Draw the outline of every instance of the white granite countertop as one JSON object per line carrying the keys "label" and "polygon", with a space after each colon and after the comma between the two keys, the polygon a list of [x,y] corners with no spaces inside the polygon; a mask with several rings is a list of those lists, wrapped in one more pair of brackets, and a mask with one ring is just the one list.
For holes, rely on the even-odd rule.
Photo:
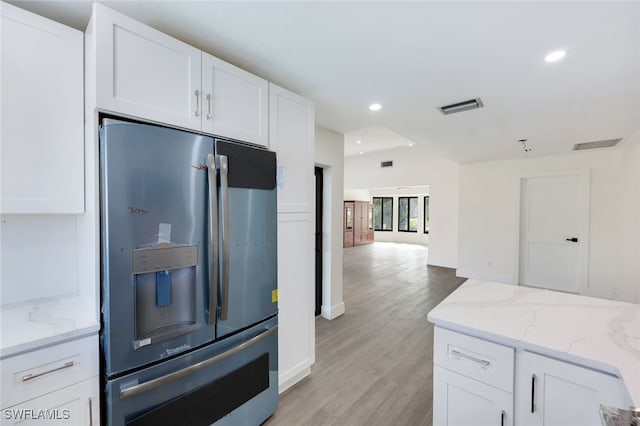
{"label": "white granite countertop", "polygon": [[99,322],[95,317],[94,307],[84,298],[69,296],[62,296],[35,300],[17,304],[0,306],[0,359],[97,332],[100,326]]}
{"label": "white granite countertop", "polygon": [[428,320],[439,326],[472,335],[506,345],[532,351],[558,359],[564,360],[609,373],[622,378],[626,385],[631,400],[636,407],[640,406],[640,305],[525,287],[472,280],[468,280],[428,314]]}

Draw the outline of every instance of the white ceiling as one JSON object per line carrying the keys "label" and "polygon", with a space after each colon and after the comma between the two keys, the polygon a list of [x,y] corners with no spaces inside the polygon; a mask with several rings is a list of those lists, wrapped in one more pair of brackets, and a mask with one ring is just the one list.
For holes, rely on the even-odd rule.
{"label": "white ceiling", "polygon": [[[354,2],[132,1],[121,2],[105,1],[106,5],[316,101],[316,124],[345,134],[345,155],[354,155],[411,143],[426,144],[455,161],[467,162],[524,157],[518,138],[526,138],[534,156],[568,153],[575,143],[631,136],[640,130],[640,2],[599,2],[406,2],[358,1]],[[11,3],[83,30],[91,13],[88,1],[21,1]],[[445,117],[438,111],[438,106],[479,97],[486,107]],[[548,52],[559,48],[567,50],[565,59],[550,65],[542,60]],[[384,106],[379,112],[371,112],[366,107],[375,100]]]}

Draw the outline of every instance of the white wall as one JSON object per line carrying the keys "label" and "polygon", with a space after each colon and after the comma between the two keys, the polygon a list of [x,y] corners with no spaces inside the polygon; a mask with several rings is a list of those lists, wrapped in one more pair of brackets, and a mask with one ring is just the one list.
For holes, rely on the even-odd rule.
{"label": "white wall", "polygon": [[345,309],[343,298],[343,238],[342,225],[344,174],[344,135],[321,127],[316,127],[315,140],[315,165],[323,168],[323,182],[324,186],[323,205],[324,209],[323,222],[323,289],[321,314],[324,318],[332,319],[344,313]]}
{"label": "white wall", "polygon": [[[381,188],[426,185],[430,188],[430,224],[428,264],[455,268],[458,264],[458,179],[459,165],[437,154],[425,147],[415,146],[349,157],[345,158],[345,193],[354,190],[369,188]],[[380,168],[380,161],[393,160],[395,166],[388,168]]]}
{"label": "white wall", "polygon": [[590,192],[590,207],[588,295],[632,302],[637,302],[639,273],[638,268],[640,231],[638,231],[640,210],[638,204],[640,185],[639,170],[640,164],[639,143],[637,135],[633,140],[623,141],[621,148],[604,150],[577,152],[559,156],[469,164],[460,166],[459,264],[457,273],[462,276],[516,284],[518,254],[517,243],[519,224],[519,181],[521,176],[526,174],[577,169],[590,169],[591,175]]}

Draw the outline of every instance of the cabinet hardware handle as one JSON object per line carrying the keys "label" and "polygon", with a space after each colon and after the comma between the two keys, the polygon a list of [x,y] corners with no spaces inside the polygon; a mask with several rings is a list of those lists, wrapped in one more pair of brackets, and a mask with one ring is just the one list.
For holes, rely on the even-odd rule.
{"label": "cabinet hardware handle", "polygon": [[534,413],[535,411],[535,391],[536,379],[536,375],[534,374],[532,374],[531,387],[531,413]]}
{"label": "cabinet hardware handle", "polygon": [[501,425],[499,426],[504,426],[505,415],[506,415],[505,411],[503,410],[501,410]]}
{"label": "cabinet hardware handle", "polygon": [[74,361],[69,361],[59,367],[39,373],[35,374],[29,374],[22,376],[22,381],[25,382],[54,372],[74,366]]}
{"label": "cabinet hardware handle", "polygon": [[199,90],[196,89],[194,93],[196,98],[195,111],[195,115],[197,118],[200,114],[199,107],[199,97],[200,93]]}
{"label": "cabinet hardware handle", "polygon": [[89,426],[93,426],[93,416],[92,399],[90,398],[88,399],[89,405]]}
{"label": "cabinet hardware handle", "polygon": [[206,99],[207,97],[208,107],[208,112],[206,116],[207,119],[211,119],[212,113],[211,95],[212,94],[207,94]]}
{"label": "cabinet hardware handle", "polygon": [[455,349],[450,352],[454,355],[459,358],[463,358],[477,363],[482,365],[483,368],[488,368],[491,364],[491,362],[487,360],[482,359],[472,356],[463,353]]}

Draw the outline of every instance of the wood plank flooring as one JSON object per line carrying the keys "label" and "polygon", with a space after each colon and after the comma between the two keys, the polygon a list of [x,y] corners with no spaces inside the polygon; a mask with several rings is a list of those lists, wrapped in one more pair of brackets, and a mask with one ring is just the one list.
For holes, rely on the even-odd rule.
{"label": "wood plank flooring", "polygon": [[440,267],[426,266],[427,248],[422,246],[381,242],[344,250],[344,299],[347,313],[331,322],[320,317],[316,321],[316,360],[311,375],[281,395],[279,410],[264,424],[270,426],[309,425],[431,425],[432,411],[432,372],[433,326],[425,320],[427,313],[465,280],[455,277],[455,270]]}

